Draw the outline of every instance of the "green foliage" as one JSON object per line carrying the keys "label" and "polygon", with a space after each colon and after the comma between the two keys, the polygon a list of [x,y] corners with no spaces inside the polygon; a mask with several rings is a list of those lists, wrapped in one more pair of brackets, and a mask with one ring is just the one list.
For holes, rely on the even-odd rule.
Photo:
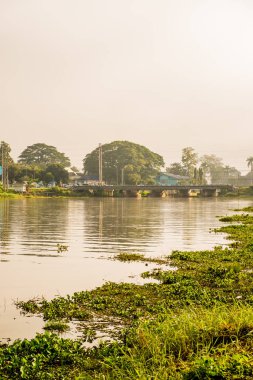
{"label": "green foliage", "polygon": [[61,183],[68,183],[69,179],[69,175],[67,170],[65,170],[63,166],[60,164],[50,164],[52,165],[48,165],[45,170],[41,173],[40,179],[47,184],[48,183],[52,181],[55,181],[58,185]]}
{"label": "green foliage", "polygon": [[138,261],[145,261],[145,259],[144,255],[135,253],[128,253],[122,252],[113,258],[123,262]]}
{"label": "green foliage", "polygon": [[48,321],[44,327],[44,330],[51,331],[64,332],[68,330],[69,330],[69,325],[64,322],[60,321],[50,321],[49,323]]}
{"label": "green foliage", "polygon": [[[152,183],[157,174],[164,165],[164,162],[162,157],[143,146],[126,141],[115,141],[111,143],[103,145],[102,149],[103,153],[103,178],[107,183],[120,184],[122,181],[127,184]],[[87,154],[83,161],[84,167],[84,172],[89,175],[98,177],[98,171],[99,167],[98,162],[99,150],[98,148]]]}
{"label": "green foliage", "polygon": [[115,256],[114,255],[114,259],[124,262],[138,261],[141,262],[152,262],[162,264],[162,263],[166,263],[166,261],[165,259],[157,258],[148,258],[146,257],[142,254],[134,253],[122,252]]}
{"label": "green foliage", "polygon": [[169,173],[177,175],[185,176],[187,175],[187,171],[185,167],[180,163],[175,162],[173,163],[169,166],[166,168],[166,172]]}
{"label": "green foliage", "polygon": [[9,176],[10,183],[11,182],[18,181],[16,182],[31,181],[40,180],[43,169],[38,165],[31,165],[18,163],[14,163],[9,166],[8,172]]}
{"label": "green foliage", "polygon": [[62,378],[57,376],[58,369],[60,368],[62,375],[67,374],[73,365],[76,365],[82,351],[80,342],[60,338],[52,334],[47,333],[35,335],[37,336],[30,341],[26,339],[22,341],[18,340],[14,342],[11,346],[4,348],[0,348],[0,371],[1,379],[45,379],[43,380]]}
{"label": "green foliage", "polygon": [[63,153],[58,152],[54,146],[50,146],[43,143],[38,143],[27,147],[24,151],[20,154],[18,162],[21,163],[31,165],[37,165],[44,168],[48,165],[59,164],[63,167],[70,167],[70,161],[68,157]]}
{"label": "green foliage", "polygon": [[64,197],[73,196],[73,194],[70,190],[62,187],[56,186],[49,188],[30,188],[29,191],[29,195],[33,196],[52,197],[50,196],[57,197]]}
{"label": "green foliage", "polygon": [[198,156],[194,149],[191,147],[187,147],[182,150],[182,164],[188,176],[189,175],[192,179],[194,176],[194,170],[198,162]]}
{"label": "green foliage", "polygon": [[253,171],[253,156],[249,156],[251,157],[248,157],[246,161],[247,161],[247,164],[249,168],[250,166],[250,170]]}
{"label": "green foliage", "polygon": [[155,319],[141,319],[123,333],[121,341],[101,344],[97,347],[85,350],[82,346],[82,341],[74,341],[67,339],[62,339],[52,334],[38,334],[33,340],[16,341],[12,345],[0,348],[0,375],[2,379],[120,379],[155,379],[159,380],[176,379],[251,379],[253,374],[252,336],[253,326],[253,307],[248,305],[239,305],[235,304],[231,306],[217,305],[208,309],[201,307],[188,308],[175,312],[168,312],[157,314]]}
{"label": "green foliage", "polygon": [[13,163],[13,160],[11,156],[10,155],[11,149],[9,144],[3,141],[1,141],[0,148],[0,163],[1,167],[3,163],[2,160],[3,158],[5,166],[7,164],[8,166]]}
{"label": "green foliage", "polygon": [[240,173],[236,168],[228,166],[228,165],[225,166],[221,158],[220,158],[213,154],[209,155],[205,154],[207,155],[203,155],[200,159],[202,171],[203,170],[204,175],[208,174],[211,176],[211,180],[212,184],[218,183],[219,184],[225,183],[226,184],[230,182],[239,178],[240,174]]}

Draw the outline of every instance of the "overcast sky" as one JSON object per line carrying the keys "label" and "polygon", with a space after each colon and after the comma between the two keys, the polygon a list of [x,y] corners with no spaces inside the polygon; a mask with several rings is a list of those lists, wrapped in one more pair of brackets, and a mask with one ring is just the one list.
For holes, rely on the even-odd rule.
{"label": "overcast sky", "polygon": [[71,158],[72,164],[81,168],[83,157],[101,143],[108,143],[115,140],[127,140],[144,145],[163,156],[167,164],[180,160],[182,147],[192,146],[200,154],[215,154],[224,159],[224,163],[237,167],[244,175],[247,171],[246,158],[253,154],[253,0],[247,0],[0,0],[0,139],[10,143],[14,159],[29,145],[40,142],[52,145]]}

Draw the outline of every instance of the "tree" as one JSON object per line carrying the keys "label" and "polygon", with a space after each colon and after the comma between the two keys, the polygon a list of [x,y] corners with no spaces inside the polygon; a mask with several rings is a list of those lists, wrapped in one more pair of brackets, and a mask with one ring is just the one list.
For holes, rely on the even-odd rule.
{"label": "tree", "polygon": [[186,170],[181,163],[175,162],[173,163],[169,166],[166,168],[166,172],[169,173],[177,175],[186,176],[187,174]]}
{"label": "tree", "polygon": [[2,166],[4,160],[9,165],[13,163],[14,162],[11,156],[10,155],[11,149],[9,144],[3,141],[2,140],[0,147],[0,165]]}
{"label": "tree", "polygon": [[[151,151],[144,146],[126,141],[115,141],[102,146],[102,156],[103,176],[103,180],[112,184],[125,182],[123,183],[127,184],[153,183],[155,177],[164,165],[164,161],[161,156]],[[99,171],[99,148],[95,148],[91,153],[87,154],[83,161],[84,169],[85,174],[98,177]]]}
{"label": "tree", "polygon": [[50,146],[42,143],[38,143],[27,147],[20,155],[18,161],[20,163],[26,164],[33,165],[35,164],[45,168],[47,165],[54,164],[59,164],[63,167],[70,167],[70,159],[63,153],[58,152],[54,146]]}
{"label": "tree", "polygon": [[253,156],[249,156],[251,157],[248,157],[246,161],[247,161],[247,166],[250,167],[251,172],[253,172]]}
{"label": "tree", "polygon": [[198,162],[198,155],[192,147],[187,147],[182,150],[182,163],[183,167],[186,171],[189,177],[193,178],[194,176],[194,170]]}
{"label": "tree", "polygon": [[13,160],[10,155],[11,150],[10,146],[6,142],[2,141],[0,147],[0,158],[1,172],[1,176],[3,188],[5,190],[8,188],[9,178],[8,179],[9,169],[8,171],[9,165],[13,163]]}
{"label": "tree", "polygon": [[30,165],[18,163],[14,163],[9,166],[9,178],[10,182],[18,181],[19,182],[32,180],[33,182],[40,179],[42,168],[37,165]]}
{"label": "tree", "polygon": [[232,184],[236,183],[236,182],[240,176],[241,175],[240,171],[239,171],[234,167],[228,166],[230,165],[226,165],[224,168],[224,176],[223,174],[224,181],[227,185],[227,183],[232,183]]}
{"label": "tree", "polygon": [[227,184],[234,181],[239,178],[240,174],[240,173],[236,168],[228,166],[229,165],[224,166],[222,159],[213,154],[209,155],[205,155],[200,158],[201,166],[200,166],[203,171],[205,177],[208,174],[211,178],[211,183],[214,184]]}
{"label": "tree", "polygon": [[200,158],[201,165],[200,166],[203,171],[204,177],[208,175],[211,177],[211,182],[212,184],[216,183],[220,183],[224,173],[224,165],[221,158],[220,158],[213,154],[207,155],[208,154],[204,155]]}
{"label": "tree", "polygon": [[40,178],[43,182],[48,183],[52,181],[53,180],[59,185],[62,183],[68,183],[69,179],[69,175],[67,170],[66,170],[59,164],[54,164],[47,166],[47,167],[41,174],[41,178]]}

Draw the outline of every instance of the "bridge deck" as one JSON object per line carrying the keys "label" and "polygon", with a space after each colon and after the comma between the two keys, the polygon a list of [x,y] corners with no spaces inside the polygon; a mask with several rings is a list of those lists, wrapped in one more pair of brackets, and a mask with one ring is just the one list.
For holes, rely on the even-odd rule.
{"label": "bridge deck", "polygon": [[92,190],[101,190],[110,191],[115,190],[119,191],[123,190],[128,191],[140,191],[149,190],[151,191],[176,190],[220,190],[224,189],[233,191],[234,187],[230,185],[176,185],[172,186],[154,185],[89,185],[87,184],[79,186],[73,186],[72,189],[77,191]]}

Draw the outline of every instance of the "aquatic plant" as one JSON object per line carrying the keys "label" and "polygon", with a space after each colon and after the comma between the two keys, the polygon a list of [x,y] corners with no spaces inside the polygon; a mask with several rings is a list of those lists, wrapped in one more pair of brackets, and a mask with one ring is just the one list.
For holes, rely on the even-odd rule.
{"label": "aquatic plant", "polygon": [[47,322],[43,328],[48,331],[64,332],[68,330],[69,330],[69,325],[67,323],[60,321],[49,321],[51,322]]}
{"label": "aquatic plant", "polygon": [[57,243],[57,251],[58,253],[63,252],[68,250],[68,246],[66,245],[62,245],[64,244]]}

